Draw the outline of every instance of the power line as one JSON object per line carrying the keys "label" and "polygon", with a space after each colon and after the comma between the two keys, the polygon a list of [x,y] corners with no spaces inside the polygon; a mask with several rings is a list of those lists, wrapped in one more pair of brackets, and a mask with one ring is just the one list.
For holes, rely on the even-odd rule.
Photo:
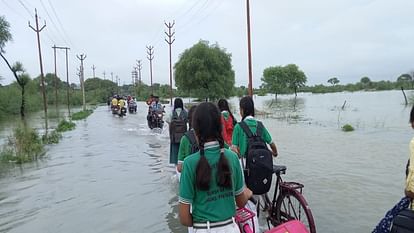
{"label": "power line", "polygon": [[17,1],[21,4],[31,17],[32,19],[33,17],[33,15],[29,9],[30,8],[27,8],[25,4],[20,0]]}
{"label": "power line", "polygon": [[25,19],[26,17],[22,15],[22,14],[12,7],[4,0],[2,0],[2,1],[6,7],[7,7],[17,15],[23,19],[21,20],[27,21],[27,19]]}
{"label": "power line", "polygon": [[50,0],[48,0],[48,2],[51,8],[53,13],[59,24],[63,32],[63,33],[66,37],[72,46],[74,46],[74,45],[71,40],[67,33],[66,32],[66,31],[62,23],[61,22],[60,18],[59,18],[57,13],[56,12],[55,8]]}
{"label": "power line", "polygon": [[66,44],[68,44],[68,43],[65,38],[65,37],[61,31],[59,29],[50,15],[45,5],[42,0],[40,0],[40,2],[42,6],[46,13],[46,14],[51,22],[52,22],[53,27],[54,27],[59,35],[64,40],[62,41]]}
{"label": "power line", "polygon": [[[207,4],[209,1],[210,0],[206,0],[202,3],[202,2],[202,1],[195,1],[185,12],[178,16],[174,18],[178,20],[175,21],[179,22],[181,17],[182,18],[183,18],[196,8],[196,12],[200,12]],[[161,43],[162,39],[161,35],[163,34],[163,29],[160,29],[158,32],[152,39],[154,45],[157,46]],[[189,24],[191,22],[192,18],[191,16],[190,18],[186,20],[182,20],[182,22],[186,22],[181,26],[185,26],[185,24]],[[200,4],[201,2],[202,4],[200,7]],[[169,18],[173,18],[174,17],[171,17]],[[195,15],[194,13],[193,16]]]}
{"label": "power line", "polygon": [[206,13],[203,17],[200,17],[198,21],[194,21],[191,23],[190,23],[183,27],[178,27],[180,28],[176,31],[183,33],[181,32],[185,32],[188,29],[194,27],[198,25],[209,17],[212,13],[217,11],[218,8],[222,5],[224,1],[220,1],[213,7],[212,7],[210,11],[207,11],[207,15]]}

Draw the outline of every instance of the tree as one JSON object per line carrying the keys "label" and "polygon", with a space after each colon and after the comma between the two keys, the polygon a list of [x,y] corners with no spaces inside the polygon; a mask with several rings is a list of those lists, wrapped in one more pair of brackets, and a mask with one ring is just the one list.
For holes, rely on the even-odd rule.
{"label": "tree", "polygon": [[304,72],[300,70],[298,66],[294,64],[289,64],[284,67],[285,72],[286,72],[288,87],[294,90],[295,96],[296,98],[297,94],[297,89],[301,87],[304,87],[307,80],[306,76]]}
{"label": "tree", "polygon": [[277,94],[282,92],[284,89],[289,88],[293,90],[297,97],[297,89],[304,86],[306,82],[306,77],[303,71],[299,70],[298,66],[294,64],[290,64],[285,66],[279,66],[269,67],[264,70],[262,80],[264,82],[262,87],[275,94],[275,98],[277,98]]}
{"label": "tree", "polygon": [[275,99],[277,99],[277,94],[281,93],[283,89],[287,88],[287,76],[282,66],[273,66],[275,67],[270,67],[266,68],[263,72],[263,76],[261,79],[263,83],[262,87],[272,93],[275,94]]}
{"label": "tree", "polygon": [[327,82],[331,84],[333,86],[334,86],[340,82],[338,78],[334,77],[329,79],[328,80]]}
{"label": "tree", "polygon": [[400,75],[397,79],[397,83],[402,87],[403,87],[405,83],[409,84],[411,83],[412,85],[412,76],[409,74],[404,74]]}
{"label": "tree", "polygon": [[28,82],[30,79],[28,75],[24,74],[25,71],[21,62],[16,62],[12,67],[9,62],[4,55],[5,51],[4,49],[5,45],[8,41],[12,40],[12,36],[10,32],[10,26],[9,24],[3,16],[0,16],[0,55],[6,64],[13,74],[17,82],[21,88],[22,100],[20,109],[20,113],[22,118],[24,117],[25,104],[25,100],[24,96],[25,92],[25,87]]}
{"label": "tree", "polygon": [[180,55],[179,60],[174,66],[175,80],[178,90],[192,91],[190,93],[199,98],[208,99],[229,98],[234,87],[235,77],[231,62],[231,54],[226,53],[225,49],[220,48],[218,44],[211,45],[206,41],[200,41],[188,49],[187,49]]}
{"label": "tree", "polygon": [[371,82],[372,81],[368,78],[370,77],[365,77],[367,76],[363,77],[362,77],[360,81],[360,82],[364,87],[365,88],[369,86],[370,86]]}

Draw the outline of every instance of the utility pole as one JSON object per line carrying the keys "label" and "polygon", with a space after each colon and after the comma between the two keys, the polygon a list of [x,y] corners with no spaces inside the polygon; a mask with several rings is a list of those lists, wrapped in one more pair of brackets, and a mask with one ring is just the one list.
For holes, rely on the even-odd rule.
{"label": "utility pole", "polygon": [[176,38],[172,38],[175,34],[175,30],[173,33],[171,29],[174,27],[175,23],[175,21],[172,22],[174,23],[169,22],[168,25],[166,22],[165,24],[168,29],[168,32],[165,32],[165,33],[168,38],[168,40],[166,39],[164,40],[168,43],[169,47],[169,60],[170,78],[170,106],[172,106],[173,91],[172,86],[172,48],[172,44],[174,43],[175,39]]}
{"label": "utility pole", "polygon": [[[69,81],[68,64],[68,50],[71,48],[65,47],[60,47],[54,46],[55,49],[64,49],[66,52],[66,73],[67,89],[67,100],[68,114],[69,119],[71,115],[70,112],[70,85]],[[54,69],[56,70],[56,68]],[[56,71],[54,72],[56,73]]]}
{"label": "utility pole", "polygon": [[58,89],[57,85],[58,81],[57,75],[56,52],[56,48],[57,48],[55,44],[52,48],[53,48],[54,52],[54,75],[55,75],[54,79],[55,95],[55,100],[56,112],[57,116],[59,115],[58,106]]}
{"label": "utility pole", "polygon": [[251,0],[246,0],[247,16],[247,31],[248,49],[248,69],[249,75],[248,92],[249,96],[253,97],[253,92],[252,75],[252,67],[251,48],[251,41],[250,22],[250,6],[249,1]]}
{"label": "utility pole", "polygon": [[104,80],[106,79],[106,72],[105,71],[103,72]]}
{"label": "utility pole", "polygon": [[113,78],[113,72],[109,73],[111,74],[111,81],[113,82],[114,81]]}
{"label": "utility pole", "polygon": [[86,59],[86,55],[82,54],[78,55],[77,54],[77,58],[81,61],[80,72],[80,80],[82,92],[83,104],[83,111],[87,110],[86,109],[85,97],[84,80],[84,70],[83,61]]}
{"label": "utility pole", "polygon": [[148,54],[147,58],[150,62],[150,80],[151,90],[151,94],[153,94],[153,82],[152,65],[152,61],[154,58],[154,47],[152,46],[146,46],[147,50],[147,54]]}
{"label": "utility pole", "polygon": [[35,13],[36,29],[30,25],[30,20],[29,23],[28,22],[30,28],[35,31],[37,35],[37,39],[39,55],[40,68],[41,76],[42,93],[44,106],[45,120],[45,127],[46,129],[45,134],[47,137],[48,128],[48,124],[47,107],[46,92],[45,88],[44,77],[43,68],[41,51],[40,38],[40,34],[39,34],[46,26],[46,21],[43,26],[39,29],[38,18],[37,11],[35,8]]}
{"label": "utility pole", "polygon": [[96,68],[93,64],[92,68],[93,72],[93,78],[95,78],[95,70]]}
{"label": "utility pole", "polygon": [[116,75],[116,80],[117,86],[118,94],[120,94],[120,78],[119,80],[118,75]]}
{"label": "utility pole", "polygon": [[138,97],[140,93],[139,92],[142,82],[141,81],[141,73],[142,67],[141,60],[137,60],[137,67],[136,67],[138,70],[138,86],[139,84],[138,89],[137,95]]}

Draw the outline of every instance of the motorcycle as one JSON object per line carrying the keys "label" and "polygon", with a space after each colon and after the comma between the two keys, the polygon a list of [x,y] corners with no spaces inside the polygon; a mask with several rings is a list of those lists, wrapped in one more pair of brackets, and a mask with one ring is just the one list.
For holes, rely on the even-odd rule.
{"label": "motorcycle", "polygon": [[126,116],[126,113],[127,111],[125,107],[122,107],[118,114],[120,118],[121,117]]}
{"label": "motorcycle", "polygon": [[115,105],[111,106],[112,113],[113,115],[117,115],[119,111],[119,106]]}
{"label": "motorcycle", "polygon": [[151,129],[158,128],[163,128],[164,121],[163,120],[164,111],[160,110],[156,110],[158,111],[150,111],[147,116],[147,120],[149,128]]}
{"label": "motorcycle", "polygon": [[132,100],[128,102],[128,109],[129,113],[136,113],[137,111],[137,105],[135,101]]}
{"label": "motorcycle", "polygon": [[112,106],[112,114],[114,115],[118,115],[120,117],[126,116],[126,113],[127,111],[125,107],[121,108],[119,107],[121,106]]}

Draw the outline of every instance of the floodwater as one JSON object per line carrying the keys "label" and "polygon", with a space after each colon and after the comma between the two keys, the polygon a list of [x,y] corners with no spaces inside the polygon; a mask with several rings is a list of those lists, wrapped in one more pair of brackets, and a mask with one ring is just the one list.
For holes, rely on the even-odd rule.
{"label": "floodwater", "polygon": [[[45,157],[33,163],[0,167],[0,232],[40,232],[44,233],[94,232],[187,232],[178,222],[177,203],[178,184],[173,167],[168,164],[169,143],[168,130],[150,131],[146,124],[146,108],[144,103],[138,103],[138,114],[128,114],[125,119],[112,116],[106,106],[100,107],[86,120],[78,121],[75,131],[65,132],[59,144],[49,146]],[[299,94],[295,102],[293,96],[279,96],[276,103],[273,96],[255,97],[256,108],[268,114],[258,116],[269,130],[279,148],[279,156],[274,162],[288,166],[284,180],[301,182],[305,185],[304,194],[313,211],[318,231],[323,233],[370,232],[380,219],[403,195],[405,164],[409,156],[408,144],[413,134],[408,122],[410,108],[405,106],[401,92],[396,91],[366,92],[323,94]],[[346,133],[339,130],[343,124],[350,124],[355,127],[355,131]],[[0,125],[1,133],[0,139],[7,136],[7,127]],[[235,98],[230,101],[236,106],[239,99]]]}

